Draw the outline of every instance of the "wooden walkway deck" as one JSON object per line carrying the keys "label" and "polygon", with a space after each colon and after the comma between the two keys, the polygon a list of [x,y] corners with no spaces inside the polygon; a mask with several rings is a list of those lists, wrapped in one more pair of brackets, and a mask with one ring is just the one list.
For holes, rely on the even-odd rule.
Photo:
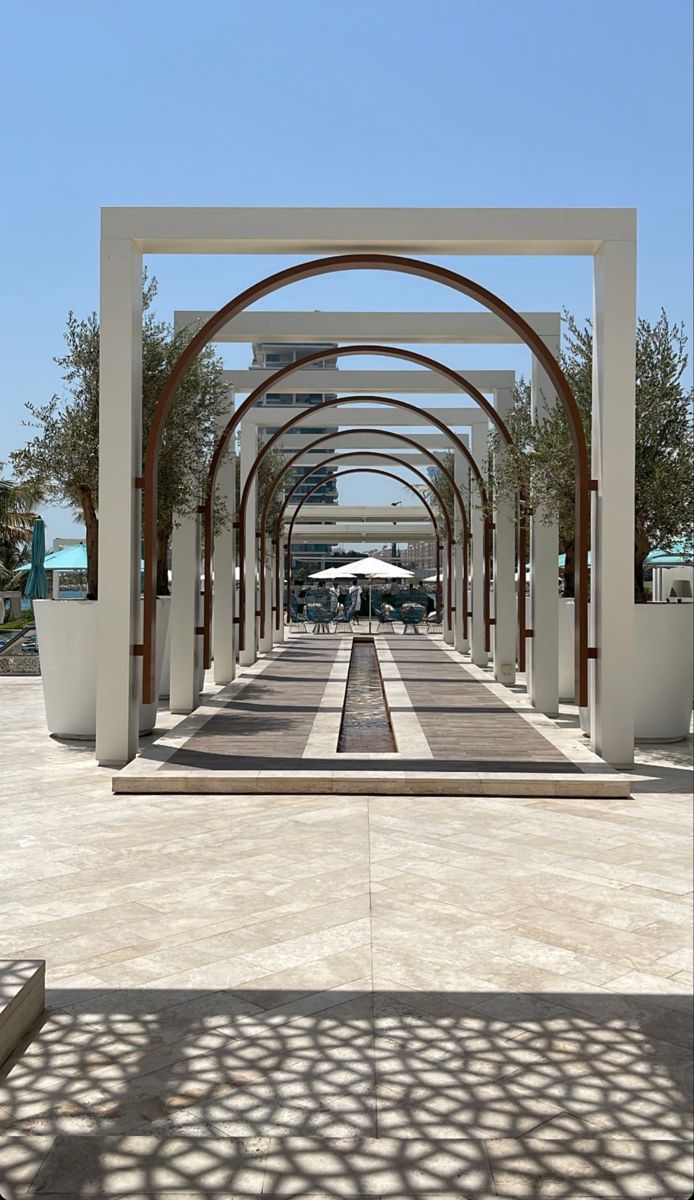
{"label": "wooden walkway deck", "polygon": [[629,777],[614,771],[589,751],[574,731],[568,732],[529,708],[526,697],[494,683],[490,672],[479,671],[436,637],[391,635],[375,639],[398,752],[392,754],[339,754],[337,744],[351,643],[351,636],[295,635],[211,698],[172,731],[142,751],[138,759],[113,778],[115,792],[389,792],[419,792],[423,794],[628,795]]}

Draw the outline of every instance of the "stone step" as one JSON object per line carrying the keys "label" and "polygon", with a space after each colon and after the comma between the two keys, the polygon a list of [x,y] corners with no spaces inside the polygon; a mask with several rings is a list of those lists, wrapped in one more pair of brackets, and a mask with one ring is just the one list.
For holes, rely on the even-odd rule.
{"label": "stone step", "polygon": [[0,960],[0,1065],[5,1062],[44,1011],[45,1005],[45,960]]}
{"label": "stone step", "polygon": [[569,771],[553,773],[534,771],[437,771],[428,766],[423,772],[397,770],[397,756],[393,755],[394,770],[321,771],[296,769],[282,771],[264,770],[254,771],[195,768],[167,769],[166,761],[155,765],[144,754],[112,777],[113,794],[221,794],[230,795],[249,794],[387,795],[527,797],[542,798],[624,798],[630,795],[632,781],[628,774],[620,774],[605,765],[603,771]]}

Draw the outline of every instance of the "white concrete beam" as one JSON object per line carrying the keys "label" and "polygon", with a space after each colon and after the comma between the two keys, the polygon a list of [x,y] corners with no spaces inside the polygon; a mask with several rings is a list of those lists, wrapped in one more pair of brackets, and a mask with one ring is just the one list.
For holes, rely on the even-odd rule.
{"label": "white concrete beam", "polygon": [[142,252],[170,254],[328,254],[370,252],[447,255],[501,255],[594,254],[606,239],[631,240],[635,238],[635,209],[560,208],[330,208],[135,207],[103,207],[102,212],[102,236],[133,240]]}
{"label": "white concrete beam", "polygon": [[341,542],[352,541],[373,543],[375,542],[390,543],[394,541],[399,544],[436,539],[433,528],[430,521],[419,526],[409,523],[396,529],[391,525],[378,525],[373,523],[324,525],[308,524],[296,524],[293,542],[316,542],[336,545]]}
{"label": "white concrete beam", "polygon": [[[320,392],[346,395],[357,394],[416,394],[429,395],[444,394],[463,395],[460,388],[450,379],[434,371],[419,369],[396,370],[356,369],[327,369],[308,368],[293,372],[271,390],[283,394]],[[224,370],[224,379],[240,395],[246,395],[272,378],[274,371],[258,368]],[[513,385],[514,371],[474,371],[461,372],[479,391],[490,393],[499,388],[506,388]]]}
{"label": "white concrete beam", "polygon": [[[387,453],[389,448],[393,453],[406,459],[409,464],[422,468],[427,468],[433,465],[430,457],[419,453],[407,453],[405,447],[400,446],[395,442],[391,442],[388,447],[384,446],[374,451]],[[356,457],[336,462],[334,466],[334,471],[359,466],[372,467],[376,465],[373,458],[355,451]],[[304,469],[314,465],[321,457],[312,451],[297,460],[294,466]],[[326,455],[333,449],[337,455],[344,447],[336,443],[334,447],[327,446]],[[398,472],[401,468],[400,463],[383,464]],[[326,464],[329,469],[333,469],[330,465]],[[321,446],[319,450],[325,448]]]}
{"label": "white concrete beam", "polygon": [[459,426],[469,427],[479,423],[488,426],[489,418],[480,408],[452,406],[448,409],[428,406],[419,408],[417,412],[392,407],[385,404],[365,406],[354,404],[324,409],[318,413],[311,407],[255,407],[245,414],[242,420],[259,427],[276,428],[285,424],[288,419],[299,414],[306,417],[306,425],[313,428],[347,428],[351,426],[360,426],[378,428],[402,428],[415,426],[419,429],[425,429],[432,423],[426,418],[433,415],[455,429]]}
{"label": "white concrete beam", "polygon": [[[375,521],[388,522],[392,520],[394,525],[401,525],[406,522],[419,521],[428,518],[423,505],[413,504],[405,504],[396,506],[379,504],[370,505],[314,504],[309,503],[300,508],[297,529],[304,523],[314,523],[318,521],[340,522],[361,521]],[[295,506],[287,507],[285,515],[288,521],[296,511]]]}
{"label": "white concrete beam", "polygon": [[[343,432],[334,444],[334,448],[355,449],[369,449],[396,448],[397,443],[384,432],[375,431],[367,434]],[[417,432],[415,436],[419,445],[428,449],[450,449],[450,439],[442,433]],[[283,451],[293,452],[308,445],[318,435],[312,434],[290,434],[283,437],[279,445]],[[320,453],[326,447],[331,449],[331,442],[323,442],[314,453]],[[469,442],[468,433],[459,435],[466,446]],[[409,448],[402,443],[397,451],[409,452]]]}
{"label": "white concrete beam", "polygon": [[[273,312],[251,311],[239,314],[213,337],[214,343],[251,343],[258,342],[300,344],[326,343],[349,344],[383,344],[396,343],[406,346],[420,344],[513,344],[522,341],[505,323],[489,312]],[[176,310],[174,317],[176,328],[192,326],[199,328],[214,315],[212,310]],[[520,315],[539,334],[551,334],[556,313],[525,312]]]}

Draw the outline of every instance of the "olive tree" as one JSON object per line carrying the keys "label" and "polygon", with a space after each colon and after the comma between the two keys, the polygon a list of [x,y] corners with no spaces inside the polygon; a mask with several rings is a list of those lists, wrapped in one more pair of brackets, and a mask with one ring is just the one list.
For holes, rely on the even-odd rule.
{"label": "olive tree", "polygon": [[[655,322],[638,319],[636,341],[636,368],[634,558],[634,591],[637,602],[646,601],[643,577],[645,559],[655,546],[670,550],[679,539],[691,540],[694,535],[694,514],[692,510],[692,480],[694,469],[694,440],[692,422],[692,390],[682,383],[688,360],[683,325],[672,323],[663,310]],[[574,509],[575,463],[567,421],[559,404],[534,425],[531,419],[530,384],[521,378],[516,384],[513,407],[507,420],[515,445],[500,457],[501,441],[496,432],[490,436],[489,466],[496,490],[511,498],[522,488],[529,511],[541,515],[542,520],[558,520],[560,549],[566,555],[565,595],[573,595],[575,551]],[[565,314],[566,333],[560,362],[578,405],[590,455],[593,339],[590,321],[581,325],[569,314]]]}
{"label": "olive tree", "polygon": [[[9,456],[18,479],[41,488],[46,497],[70,505],[84,523],[86,532],[88,599],[98,598],[99,387],[99,321],[95,312],[80,320],[72,311],[68,316],[65,333],[66,353],[56,358],[65,386],[63,395],[55,395],[46,404],[26,403],[31,419],[26,423],[37,431],[24,447]],[[157,593],[168,594],[168,555],[175,513],[193,513],[200,502],[201,488],[214,445],[216,423],[227,401],[221,361],[209,346],[196,357],[181,381],[164,431],[159,459],[157,527]],[[142,366],[143,445],[147,438],[156,403],[165,379],[195,331],[173,331],[170,325],[157,318],[152,307],[156,294],[156,280],[145,277],[143,291]],[[217,520],[225,520],[224,505],[216,504]]]}

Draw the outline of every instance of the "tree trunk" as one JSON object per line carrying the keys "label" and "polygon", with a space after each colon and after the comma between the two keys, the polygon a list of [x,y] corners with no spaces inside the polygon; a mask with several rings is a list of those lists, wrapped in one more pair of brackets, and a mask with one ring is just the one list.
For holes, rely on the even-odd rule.
{"label": "tree trunk", "polygon": [[156,587],[158,596],[168,596],[170,593],[168,575],[168,555],[170,538],[170,534],[158,531],[157,536],[157,580]]}
{"label": "tree trunk", "polygon": [[644,573],[645,561],[650,551],[650,542],[646,534],[636,525],[634,541],[634,597],[635,603],[643,604],[647,602],[644,579]]}
{"label": "tree trunk", "polygon": [[98,600],[98,518],[94,506],[90,489],[85,486],[80,486],[79,491],[80,502],[86,529],[87,572],[87,600]]}
{"label": "tree trunk", "polygon": [[564,578],[564,588],[563,593],[564,597],[571,598],[575,598],[575,539],[566,542],[564,548],[565,557]]}

